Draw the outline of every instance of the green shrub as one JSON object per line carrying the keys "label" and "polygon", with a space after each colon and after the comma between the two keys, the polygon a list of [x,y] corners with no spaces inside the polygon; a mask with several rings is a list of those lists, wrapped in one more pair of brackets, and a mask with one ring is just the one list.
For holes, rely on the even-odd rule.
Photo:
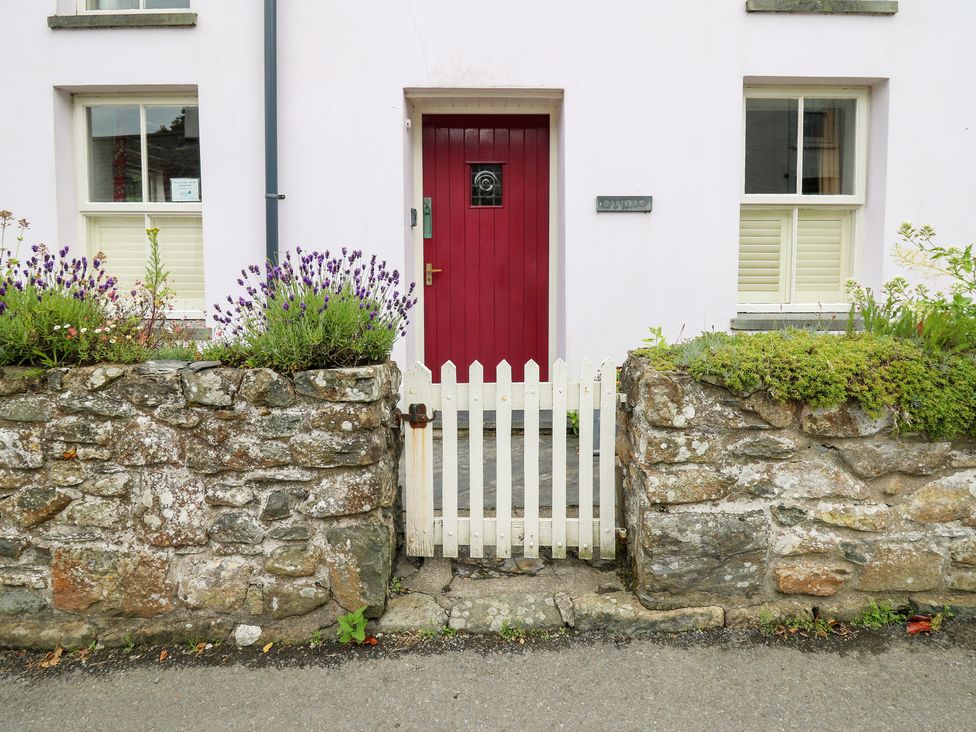
{"label": "green shrub", "polygon": [[343,367],[383,362],[387,359],[398,336],[405,333],[408,311],[417,301],[412,296],[414,285],[402,291],[398,272],[390,270],[373,256],[369,262],[364,261],[362,252],[343,249],[340,256],[331,257],[328,252],[303,252],[299,247],[295,261],[288,252],[279,266],[267,261],[263,269],[254,264],[242,271],[238,283],[248,296],[226,297],[227,305],[214,305],[214,319],[227,330],[219,335],[228,338],[223,351],[229,362],[255,367],[267,367],[286,372],[317,368]]}
{"label": "green shrub", "polygon": [[100,361],[131,362],[144,359],[147,351],[139,338],[139,318],[121,308],[115,279],[106,273],[104,256],[68,258],[68,247],[53,254],[42,245],[33,245],[28,259],[21,260],[19,251],[29,224],[25,219],[18,222],[17,251],[6,249],[4,237],[14,218],[8,211],[0,211],[0,365],[33,365],[49,367],[95,363]]}
{"label": "green shrub", "polygon": [[699,380],[722,383],[734,392],[765,391],[778,401],[802,401],[816,407],[831,407],[853,400],[872,416],[879,416],[886,410],[892,410],[896,419],[895,431],[924,433],[934,437],[976,436],[976,363],[970,354],[937,352],[916,341],[868,333],[840,335],[817,334],[797,329],[765,333],[732,335],[710,334],[671,346],[657,345],[636,352],[647,357],[655,368],[664,371],[682,370]]}
{"label": "green shrub", "polygon": [[973,255],[973,244],[965,247],[943,247],[935,243],[935,230],[928,226],[917,229],[910,223],[903,223],[899,231],[901,241],[895,248],[896,259],[905,267],[939,279],[948,286],[946,291],[933,291],[923,284],[911,285],[902,277],[892,278],[881,290],[883,298],[876,296],[873,291],[854,282],[847,283],[851,306],[848,324],[849,333],[854,330],[859,316],[864,331],[878,335],[887,335],[914,340],[933,350],[944,352],[970,352],[976,349],[976,304],[972,301],[976,293],[976,260]]}

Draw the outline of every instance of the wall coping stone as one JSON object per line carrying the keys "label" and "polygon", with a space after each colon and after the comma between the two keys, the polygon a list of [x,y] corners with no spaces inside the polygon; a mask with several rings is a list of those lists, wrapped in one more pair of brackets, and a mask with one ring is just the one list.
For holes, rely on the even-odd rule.
{"label": "wall coping stone", "polygon": [[746,0],[746,11],[764,13],[826,14],[875,15],[893,15],[898,12],[899,0]]}

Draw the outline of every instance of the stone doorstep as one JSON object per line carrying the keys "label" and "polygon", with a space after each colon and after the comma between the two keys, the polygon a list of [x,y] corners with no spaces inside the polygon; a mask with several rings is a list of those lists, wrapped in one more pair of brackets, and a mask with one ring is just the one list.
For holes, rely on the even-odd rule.
{"label": "stone doorstep", "polygon": [[512,630],[528,633],[558,630],[567,627],[586,632],[597,632],[620,636],[635,636],[658,633],[673,633],[722,628],[725,622],[724,610],[719,607],[686,608],[663,611],[647,610],[630,592],[590,593],[572,597],[563,593],[520,592],[483,597],[457,598],[447,610],[433,596],[420,593],[411,593],[393,598],[388,602],[387,611],[375,624],[374,631],[393,633],[441,631],[444,627],[473,634],[502,633]]}

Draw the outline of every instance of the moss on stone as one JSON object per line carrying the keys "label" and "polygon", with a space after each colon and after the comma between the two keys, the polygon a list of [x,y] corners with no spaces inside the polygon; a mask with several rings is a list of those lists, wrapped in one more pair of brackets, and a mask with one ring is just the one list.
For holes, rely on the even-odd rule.
{"label": "moss on stone", "polygon": [[830,407],[855,401],[871,416],[879,416],[890,410],[896,415],[895,430],[902,433],[923,433],[933,437],[976,436],[976,362],[971,354],[936,353],[913,341],[869,334],[832,335],[788,330],[767,333],[731,335],[710,333],[672,346],[661,345],[639,350],[637,354],[646,357],[653,367],[662,371],[684,371],[698,380],[721,383],[734,392],[765,391],[779,401],[800,401],[816,407]]}

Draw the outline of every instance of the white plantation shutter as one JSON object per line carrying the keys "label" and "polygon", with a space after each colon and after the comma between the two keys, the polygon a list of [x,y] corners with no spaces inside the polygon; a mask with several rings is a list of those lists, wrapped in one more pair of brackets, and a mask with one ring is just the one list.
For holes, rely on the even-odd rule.
{"label": "white plantation shutter", "polygon": [[759,210],[743,208],[740,214],[738,291],[740,303],[772,303],[783,302],[787,299],[789,262],[791,248],[792,210]]}
{"label": "white plantation shutter", "polygon": [[150,225],[159,228],[159,242],[164,268],[170,272],[169,285],[175,292],[174,305],[175,312],[198,311],[204,310],[202,220],[199,215],[180,216],[154,215],[148,218],[144,215],[132,216],[105,215],[88,217],[90,256],[100,251],[106,255],[106,271],[119,280],[119,291],[125,292],[131,289],[137,280],[144,280],[148,249],[146,229]]}
{"label": "white plantation shutter", "polygon": [[201,311],[205,308],[204,299],[203,246],[202,227],[202,220],[200,216],[172,216],[152,215],[151,220],[152,225],[160,230],[158,237],[164,268],[169,271],[169,285],[176,293],[174,307],[176,311]]}
{"label": "white plantation shutter", "polygon": [[853,212],[846,210],[814,210],[800,209],[798,213],[795,264],[795,280],[793,302],[840,302],[846,300],[845,285],[849,270],[849,253],[852,236],[852,224]]}
{"label": "white plantation shutter", "polygon": [[98,216],[88,218],[90,256],[94,257],[96,253],[101,252],[106,256],[105,269],[108,274],[117,278],[119,292],[125,292],[132,288],[136,280],[144,278],[146,255],[145,216],[137,216]]}

